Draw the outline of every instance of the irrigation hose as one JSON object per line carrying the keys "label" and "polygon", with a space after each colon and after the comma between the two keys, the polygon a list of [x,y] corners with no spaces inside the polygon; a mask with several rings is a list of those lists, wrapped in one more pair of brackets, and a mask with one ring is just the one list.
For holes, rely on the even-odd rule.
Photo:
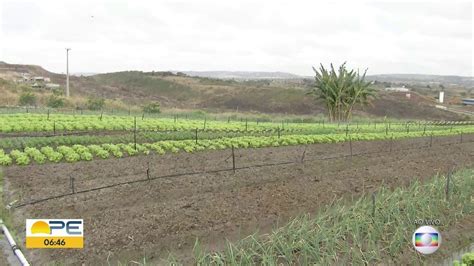
{"label": "irrigation hose", "polygon": [[0,224],[2,227],[3,234],[5,235],[12,249],[12,250],[20,262],[23,266],[28,266],[30,265],[26,258],[23,254],[21,250],[17,245],[5,224],[4,225],[3,220],[0,219]]}

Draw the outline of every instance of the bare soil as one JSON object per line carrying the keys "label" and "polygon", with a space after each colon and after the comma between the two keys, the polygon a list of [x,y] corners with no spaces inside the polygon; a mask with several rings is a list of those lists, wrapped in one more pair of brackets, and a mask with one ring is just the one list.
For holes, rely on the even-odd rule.
{"label": "bare soil", "polygon": [[[124,185],[60,198],[11,210],[15,228],[20,237],[24,237],[26,218],[84,218],[86,246],[83,250],[26,250],[26,256],[35,264],[40,265],[53,261],[70,264],[98,264],[106,262],[140,260],[145,256],[153,263],[163,262],[171,251],[188,264],[192,262],[192,248],[197,236],[209,250],[222,249],[225,239],[236,240],[256,231],[267,232],[294,217],[306,213],[315,213],[320,208],[341,197],[356,197],[375,190],[383,185],[390,187],[405,186],[417,179],[424,180],[438,173],[445,173],[451,167],[472,167],[474,163],[474,135],[464,135],[462,145],[459,137],[437,137],[429,148],[430,138],[405,139],[391,143],[387,141],[359,142],[351,143],[354,155],[351,160],[349,143],[236,150],[236,167],[240,168],[235,173],[231,171],[186,175]],[[151,176],[155,177],[179,173],[201,172],[219,169],[232,169],[231,151],[225,150],[191,154],[183,153],[160,156],[143,156],[86,162],[37,165],[23,167],[13,166],[5,169],[5,202],[25,202],[70,192],[70,178],[74,176],[76,192],[120,182],[144,179],[149,163]],[[248,166],[270,164],[279,162],[294,162],[290,164],[244,168]],[[300,163],[303,153],[305,161]]]}

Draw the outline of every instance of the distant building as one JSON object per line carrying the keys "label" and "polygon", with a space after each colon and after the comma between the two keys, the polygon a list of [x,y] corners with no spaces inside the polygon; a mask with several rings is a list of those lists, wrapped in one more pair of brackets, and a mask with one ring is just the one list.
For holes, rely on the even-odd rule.
{"label": "distant building", "polygon": [[385,90],[386,91],[403,92],[408,92],[411,90],[407,88],[406,89],[403,85],[403,87],[386,87]]}
{"label": "distant building", "polygon": [[38,81],[44,82],[45,80],[45,78],[41,76],[35,76],[37,77],[33,77],[33,81],[39,82]]}
{"label": "distant building", "polygon": [[443,103],[444,101],[444,91],[440,91],[439,94],[439,95],[438,99],[439,103]]}
{"label": "distant building", "polygon": [[45,86],[46,88],[51,89],[55,89],[60,87],[60,86],[59,84],[51,83],[46,83]]}
{"label": "distant building", "polygon": [[474,98],[466,98],[462,99],[462,104],[465,105],[474,105]]}

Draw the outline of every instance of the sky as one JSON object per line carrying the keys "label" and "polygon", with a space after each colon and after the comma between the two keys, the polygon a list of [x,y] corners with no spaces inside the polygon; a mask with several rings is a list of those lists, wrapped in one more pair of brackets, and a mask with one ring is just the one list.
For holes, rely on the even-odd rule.
{"label": "sky", "polygon": [[281,71],[304,75],[313,75],[312,66],[347,63],[351,68],[368,69],[368,74],[397,73],[408,73],[473,76],[473,6],[471,1],[433,1],[429,2],[401,1],[339,1],[221,0],[157,0],[153,1],[89,0],[74,1],[62,0],[0,0],[0,60],[8,63],[40,65],[53,72],[64,73],[66,66],[66,47],[70,48],[70,73],[85,72],[99,73],[129,70],[155,71],[168,70],[184,70],[205,71],[216,70],[239,71]]}

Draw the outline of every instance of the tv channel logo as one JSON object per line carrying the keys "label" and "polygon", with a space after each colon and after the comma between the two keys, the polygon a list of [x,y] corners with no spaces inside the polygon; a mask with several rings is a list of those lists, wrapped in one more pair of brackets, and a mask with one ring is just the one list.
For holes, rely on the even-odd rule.
{"label": "tv channel logo", "polygon": [[26,248],[83,248],[84,244],[83,231],[84,231],[83,224],[83,219],[26,219]]}
{"label": "tv channel logo", "polygon": [[431,254],[437,251],[440,246],[441,242],[441,234],[434,228],[430,226],[421,226],[414,232],[413,237],[413,246],[419,253],[424,254]]}

